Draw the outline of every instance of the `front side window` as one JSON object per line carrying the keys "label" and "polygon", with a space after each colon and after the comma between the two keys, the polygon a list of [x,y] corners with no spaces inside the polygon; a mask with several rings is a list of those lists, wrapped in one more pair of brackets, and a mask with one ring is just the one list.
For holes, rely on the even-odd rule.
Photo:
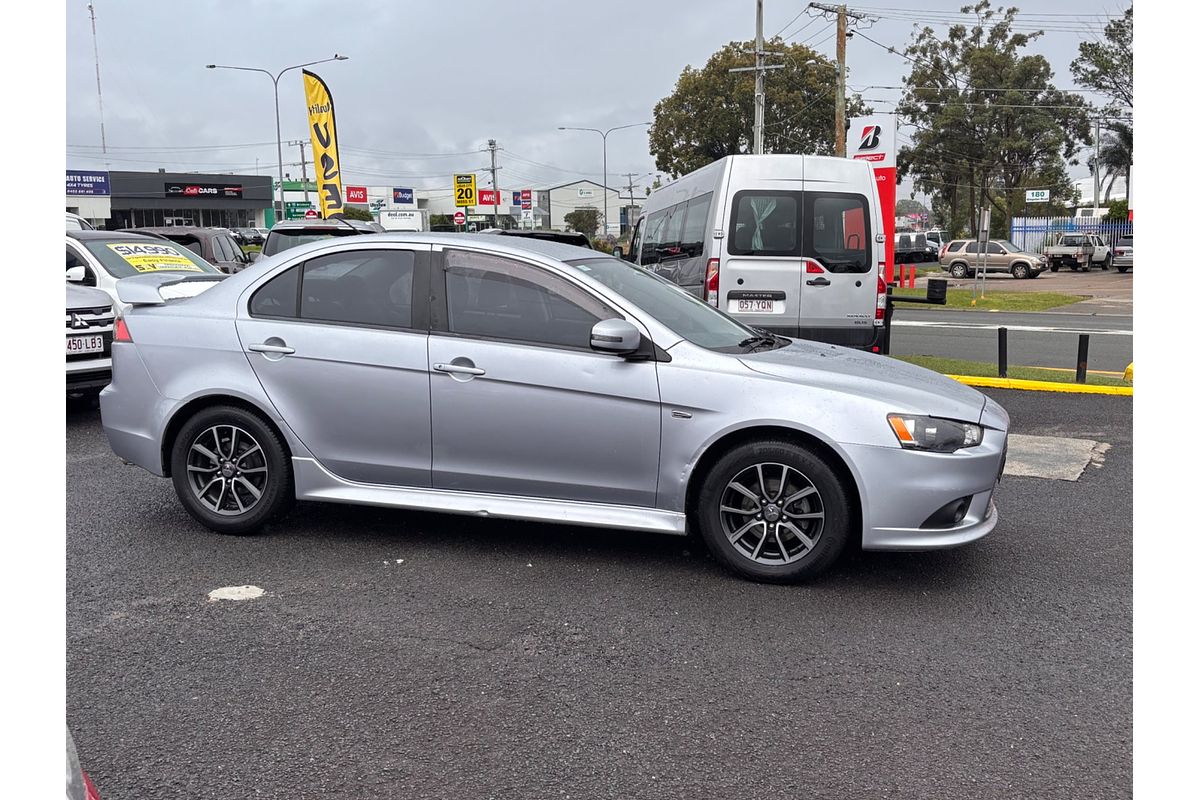
{"label": "front side window", "polygon": [[987,253],[994,255],[1002,255],[1006,253],[998,242],[990,241],[987,246]]}
{"label": "front side window", "polygon": [[643,240],[641,244],[640,263],[646,265],[657,263],[659,259],[658,247],[663,240],[663,230],[671,209],[663,209],[649,215],[645,220]]}
{"label": "front side window", "polygon": [[447,328],[449,333],[560,347],[590,349],[591,329],[600,320],[620,317],[617,312],[584,290],[553,274],[521,262],[491,255],[464,251],[449,250],[444,252],[447,314]]}

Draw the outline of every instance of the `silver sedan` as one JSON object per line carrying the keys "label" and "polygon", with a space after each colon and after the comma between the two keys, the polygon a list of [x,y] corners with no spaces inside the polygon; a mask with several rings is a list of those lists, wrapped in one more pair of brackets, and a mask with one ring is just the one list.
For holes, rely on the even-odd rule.
{"label": "silver sedan", "polygon": [[[461,234],[391,234],[327,240],[289,250],[233,276],[151,274],[121,280],[116,290],[132,308],[118,323],[113,348],[113,381],[100,395],[104,429],[117,456],[171,480],[184,507],[199,522],[218,533],[250,534],[283,515],[295,498],[682,534],[695,529],[719,561],[750,579],[787,583],[825,570],[847,545],[902,550],[954,547],[988,534],[998,522],[992,497],[1006,453],[1008,415],[993,400],[948,378],[889,358],[752,330],[643,269],[597,252],[550,242]],[[162,287],[181,281],[208,281],[212,287],[191,298],[162,300]]]}

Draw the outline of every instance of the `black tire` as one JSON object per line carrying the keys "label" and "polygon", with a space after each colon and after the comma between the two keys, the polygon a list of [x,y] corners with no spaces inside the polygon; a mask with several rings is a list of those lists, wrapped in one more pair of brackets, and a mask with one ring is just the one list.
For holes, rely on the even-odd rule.
{"label": "black tire", "polygon": [[949,272],[951,276],[957,279],[967,278],[968,270],[965,264],[959,263],[954,263],[949,268]]}
{"label": "black tire", "polygon": [[1035,271],[1030,273],[1029,278],[1032,279],[1038,278],[1042,273],[1041,271]]}
{"label": "black tire", "polygon": [[1079,268],[1078,265],[1072,264],[1070,268],[1072,272],[1078,272]]}
{"label": "black tire", "polygon": [[[172,480],[181,503],[193,518],[215,532],[236,535],[253,534],[288,511],[295,499],[290,457],[286,447],[274,430],[256,414],[231,406],[216,406],[201,410],[184,423],[173,444],[171,454]],[[206,494],[199,491],[199,483],[211,476],[221,483]],[[192,446],[197,445],[213,453],[214,435],[217,453],[221,461],[203,456]],[[223,462],[231,463],[232,477],[226,479],[223,466],[208,470],[208,464],[218,465]],[[242,505],[242,497],[254,502],[243,512],[236,512]],[[244,440],[248,437],[261,451],[257,454]],[[253,486],[261,495],[256,500],[247,486]],[[221,494],[214,501],[211,494],[219,489]],[[229,447],[228,455],[221,449],[222,443]],[[232,428],[238,429],[238,437],[232,436]],[[189,457],[194,463],[189,471]]]}
{"label": "black tire", "polygon": [[1118,272],[1123,274],[1126,273],[1129,268],[1128,266],[1120,266],[1118,267],[1117,268]]}
{"label": "black tire", "polygon": [[1021,263],[1017,263],[1012,266],[1011,273],[1014,279],[1026,279],[1030,277],[1030,270],[1028,265]]}
{"label": "black tire", "polygon": [[[736,574],[752,580],[770,583],[793,583],[817,576],[831,566],[842,552],[850,537],[850,494],[835,471],[807,447],[784,441],[768,440],[744,444],[723,455],[705,475],[694,514],[701,535],[713,557]],[[766,505],[757,501],[766,518],[749,524],[754,528],[737,541],[748,549],[757,544],[765,561],[771,552],[795,558],[789,563],[764,563],[734,544],[724,527],[752,517],[750,512],[731,515],[724,511],[731,482],[745,471],[756,474],[756,465],[766,465],[766,496],[777,490],[780,497]],[[786,488],[806,485],[816,489],[815,494],[789,503],[783,502]],[[796,512],[822,513],[824,518],[796,521],[785,512],[789,506]],[[807,524],[812,525],[802,531],[812,538],[810,548],[783,526],[790,525],[793,532]],[[780,523],[777,530],[771,518],[772,512]]]}
{"label": "black tire", "polygon": [[1112,265],[1113,259],[1112,255],[1110,254],[1103,260],[1102,265],[1102,269],[1106,271],[1109,270]]}
{"label": "black tire", "polygon": [[1050,266],[1050,271],[1056,273],[1059,271],[1059,264],[1057,263],[1052,263]]}

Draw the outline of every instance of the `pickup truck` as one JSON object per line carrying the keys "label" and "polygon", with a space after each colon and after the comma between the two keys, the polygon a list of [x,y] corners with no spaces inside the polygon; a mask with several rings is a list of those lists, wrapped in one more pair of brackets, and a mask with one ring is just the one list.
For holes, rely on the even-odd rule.
{"label": "pickup truck", "polygon": [[1091,265],[1095,248],[1088,234],[1076,233],[1058,234],[1052,243],[1044,249],[1043,253],[1048,261],[1051,272],[1057,272],[1063,266],[1069,267],[1073,271],[1083,270],[1088,271]]}

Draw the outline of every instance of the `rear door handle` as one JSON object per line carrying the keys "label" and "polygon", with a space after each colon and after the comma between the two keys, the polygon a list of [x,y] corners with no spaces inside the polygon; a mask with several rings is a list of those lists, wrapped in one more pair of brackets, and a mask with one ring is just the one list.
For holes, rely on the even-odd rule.
{"label": "rear door handle", "polygon": [[256,352],[286,355],[293,354],[295,349],[285,345],[278,345],[262,343],[248,345],[247,349],[251,351]]}
{"label": "rear door handle", "polygon": [[441,363],[433,364],[433,369],[440,372],[452,374],[461,374],[475,376],[481,376],[486,374],[485,370],[475,367]]}
{"label": "rear door handle", "polygon": [[831,282],[827,278],[819,277],[819,278],[807,280],[806,283],[811,286],[829,286]]}

